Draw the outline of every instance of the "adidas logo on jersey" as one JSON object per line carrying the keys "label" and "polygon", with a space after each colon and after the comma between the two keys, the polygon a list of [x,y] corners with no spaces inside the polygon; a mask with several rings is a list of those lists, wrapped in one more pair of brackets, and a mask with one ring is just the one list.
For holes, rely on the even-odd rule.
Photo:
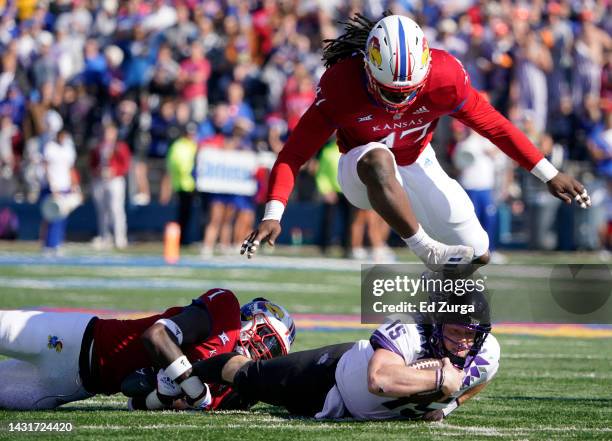
{"label": "adidas logo on jersey", "polygon": [[416,115],[425,113],[429,112],[429,109],[426,108],[426,106],[422,106],[411,114]]}

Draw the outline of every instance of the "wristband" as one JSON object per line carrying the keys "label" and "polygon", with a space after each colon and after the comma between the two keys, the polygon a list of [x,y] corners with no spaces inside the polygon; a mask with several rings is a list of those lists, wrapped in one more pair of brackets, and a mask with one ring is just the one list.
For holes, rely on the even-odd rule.
{"label": "wristband", "polygon": [[266,203],[264,215],[262,220],[275,220],[280,221],[282,217],[285,207],[283,203],[277,200],[271,200]]}
{"label": "wristband", "polygon": [[[187,400],[188,404],[193,408],[198,409],[204,409],[208,407],[212,402],[212,397],[209,386],[204,383],[203,385],[204,389],[201,394],[197,397],[191,398]],[[193,376],[189,378],[194,378]]]}
{"label": "wristband", "polygon": [[188,360],[184,355],[178,358],[165,369],[166,374],[173,382],[179,377],[192,368],[191,364]]}
{"label": "wristband", "polygon": [[442,389],[444,382],[445,377],[444,372],[445,371],[441,368],[437,370],[436,371],[436,391],[440,391]]}
{"label": "wristband", "polygon": [[549,162],[546,158],[542,158],[530,171],[531,173],[543,182],[545,183],[549,181],[556,176],[559,172],[554,166],[553,164]]}
{"label": "wristband", "polygon": [[200,377],[192,376],[180,383],[181,388],[185,393],[189,397],[193,399],[199,398],[205,390],[205,386],[199,378]]}

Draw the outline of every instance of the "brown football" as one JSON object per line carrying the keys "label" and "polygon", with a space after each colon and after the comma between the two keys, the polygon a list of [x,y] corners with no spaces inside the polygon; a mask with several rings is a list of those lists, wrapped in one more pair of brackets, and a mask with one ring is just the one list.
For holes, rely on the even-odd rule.
{"label": "brown football", "polygon": [[443,367],[443,363],[440,359],[430,358],[424,358],[409,364],[408,366],[420,370],[436,370]]}
{"label": "brown football", "polygon": [[[422,404],[426,404],[440,400],[444,397],[444,393],[441,391],[424,391],[412,395],[408,397],[410,402]],[[443,363],[441,360],[433,358],[424,358],[409,364],[408,366],[420,370],[430,370],[434,371],[443,367]]]}

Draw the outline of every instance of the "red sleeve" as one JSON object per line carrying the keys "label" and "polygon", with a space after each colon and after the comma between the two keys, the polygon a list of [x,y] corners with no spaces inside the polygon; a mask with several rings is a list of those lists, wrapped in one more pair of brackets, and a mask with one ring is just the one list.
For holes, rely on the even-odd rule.
{"label": "red sleeve", "polygon": [[268,200],[277,200],[286,205],[295,183],[295,179],[301,166],[318,152],[336,129],[316,105],[321,101],[316,101],[309,108],[297,124],[284,147],[279,154],[270,175],[269,184]]}
{"label": "red sleeve", "polygon": [[454,113],[449,114],[459,120],[493,143],[507,155],[526,169],[531,170],[544,156],[520,130],[502,115],[481,96],[470,84],[467,75],[458,82],[457,91],[457,100]]}
{"label": "red sleeve", "polygon": [[232,351],[236,345],[240,334],[241,323],[240,316],[240,306],[236,297],[232,291],[220,288],[210,289],[193,302],[205,305],[210,317],[211,325],[211,330],[208,338],[204,341],[186,348],[185,353],[192,363],[200,359],[204,359],[216,355]]}
{"label": "red sleeve", "polygon": [[118,176],[124,176],[128,173],[130,164],[131,156],[130,150],[127,145],[123,142],[119,142],[116,149],[115,154],[115,174]]}

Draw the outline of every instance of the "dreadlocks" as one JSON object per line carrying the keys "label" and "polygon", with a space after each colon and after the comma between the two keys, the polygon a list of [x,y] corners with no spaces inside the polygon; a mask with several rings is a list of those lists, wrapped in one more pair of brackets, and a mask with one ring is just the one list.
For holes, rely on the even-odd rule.
{"label": "dreadlocks", "polygon": [[[325,62],[325,67],[329,68],[341,60],[349,57],[358,52],[364,52],[367,41],[367,37],[377,21],[372,21],[360,13],[359,13],[345,21],[338,22],[345,26],[345,33],[335,39],[327,39],[323,41],[324,46],[323,51],[323,59]],[[391,15],[391,11],[387,10],[383,14],[382,18]]]}

